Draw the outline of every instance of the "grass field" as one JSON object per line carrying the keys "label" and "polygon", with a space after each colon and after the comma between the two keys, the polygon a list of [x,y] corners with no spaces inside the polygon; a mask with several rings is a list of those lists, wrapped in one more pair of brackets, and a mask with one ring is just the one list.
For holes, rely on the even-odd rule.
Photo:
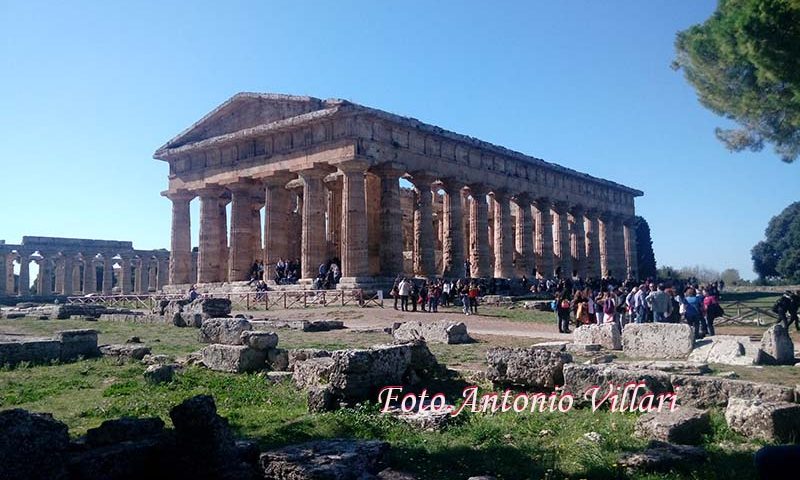
{"label": "grass field", "polygon": [[[641,449],[646,443],[632,435],[635,415],[575,410],[565,414],[465,414],[443,432],[421,432],[379,413],[375,405],[365,405],[356,409],[316,415],[307,414],[304,394],[288,383],[270,384],[262,374],[229,375],[190,366],[167,385],[149,385],[142,378],[145,366],[137,362],[121,365],[103,358],[62,365],[28,366],[0,370],[0,409],[18,407],[50,413],[68,425],[73,436],[81,435],[104,420],[125,416],[159,416],[169,424],[168,409],[196,393],[214,395],[220,412],[240,435],[256,439],[264,449],[311,439],[345,437],[386,440],[392,444],[391,465],[398,469],[415,473],[426,479],[462,479],[471,475],[493,474],[502,479],[553,478],[619,478],[620,473],[614,462],[620,452]],[[180,355],[199,349],[195,330],[162,325],[138,325],[104,321],[88,324],[82,321],[42,321],[26,319],[0,321],[0,332],[22,332],[45,335],[64,329],[93,327],[99,330],[101,343],[123,342],[134,334],[154,349],[153,353]],[[728,430],[720,412],[713,412],[714,432],[703,441],[712,455],[709,463],[697,471],[633,477],[666,479],[671,478],[752,478],[752,452],[759,446]],[[329,348],[360,347],[385,342],[391,338],[385,334],[342,331],[311,333],[280,330],[280,346]],[[486,336],[469,345],[431,345],[439,360],[451,366],[473,367],[482,364],[486,349],[493,345],[530,345],[531,339]],[[598,432],[602,439],[595,444],[582,436],[588,432]]]}

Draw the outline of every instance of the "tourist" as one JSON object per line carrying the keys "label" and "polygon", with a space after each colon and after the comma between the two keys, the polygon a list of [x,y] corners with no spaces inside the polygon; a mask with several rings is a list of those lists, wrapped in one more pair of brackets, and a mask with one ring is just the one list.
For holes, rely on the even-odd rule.
{"label": "tourist", "polygon": [[615,317],[617,310],[617,304],[614,293],[609,291],[603,294],[602,303],[603,323],[607,324],[610,323],[615,323]]}
{"label": "tourist", "polygon": [[572,303],[572,309],[575,313],[576,327],[593,323],[594,319],[590,319],[588,305],[588,300],[585,296],[583,290],[576,290]]}
{"label": "tourist", "polygon": [[[800,326],[798,326],[798,309],[800,298],[798,295],[787,290],[776,302],[771,310],[778,315],[779,322],[788,330],[789,326],[794,323],[797,330],[800,331]],[[789,315],[789,319],[787,319],[787,312]]]}
{"label": "tourist", "polygon": [[655,323],[656,322],[666,322],[668,318],[672,306],[670,297],[664,290],[664,284],[658,284],[657,289],[649,294],[646,299],[648,306],[652,310]]}
{"label": "tourist", "polygon": [[[707,334],[711,336],[715,335],[714,324],[714,320],[724,315],[724,313],[716,295],[710,295],[707,291],[704,300],[704,306]],[[795,311],[795,318],[796,316],[796,309]]]}
{"label": "tourist", "polygon": [[693,328],[695,338],[698,339],[705,337],[705,330],[701,331],[701,320],[703,317],[703,301],[702,297],[698,296],[695,289],[693,287],[688,287],[684,294],[685,317],[688,324]]}
{"label": "tourist", "polygon": [[627,309],[626,321],[622,323],[623,328],[626,324],[635,322],[636,318],[635,297],[639,290],[639,286],[633,286],[625,297],[625,305]]}
{"label": "tourist", "polygon": [[408,311],[408,304],[409,298],[411,291],[411,282],[406,279],[407,278],[402,278],[398,285],[398,292],[400,297],[401,303],[401,311],[405,312]]}
{"label": "tourist", "polygon": [[428,285],[427,281],[424,281],[419,291],[419,300],[420,310],[425,313],[429,295]]}
{"label": "tourist", "polygon": [[398,311],[399,290],[399,286],[401,279],[399,275],[394,281],[390,291],[390,295],[393,297],[394,301],[394,309]]}
{"label": "tourist", "polygon": [[198,294],[196,290],[196,286],[192,284],[187,293],[188,299],[191,302],[198,298]]}
{"label": "tourist", "polygon": [[557,297],[556,308],[558,323],[559,333],[568,334],[572,332],[569,329],[571,304],[567,290],[563,290]]}
{"label": "tourist", "polygon": [[471,276],[471,265],[468,259],[465,259],[463,264],[464,272],[464,278],[470,278]]}
{"label": "tourist", "polygon": [[330,268],[330,273],[332,282],[332,286],[334,286],[338,284],[341,278],[341,271],[338,264],[336,262],[332,262]]}
{"label": "tourist", "polygon": [[471,314],[478,315],[478,296],[479,292],[478,287],[474,282],[470,284],[468,293],[469,301],[469,305]]}
{"label": "tourist", "polygon": [[470,311],[469,290],[468,288],[464,283],[459,290],[460,299],[462,303],[462,307],[464,315],[470,315]]}
{"label": "tourist", "polygon": [[409,300],[412,308],[412,312],[417,312],[417,303],[419,299],[419,289],[415,282],[411,281],[411,288],[409,296]]}
{"label": "tourist", "polygon": [[594,291],[590,288],[586,288],[584,295],[586,299],[587,305],[587,312],[590,319],[590,323],[597,323],[597,312],[598,308],[595,300]]}
{"label": "tourist", "polygon": [[440,302],[443,307],[448,307],[451,300],[451,293],[453,286],[451,280],[445,280],[442,284],[441,289],[441,293]]}
{"label": "tourist", "polygon": [[442,294],[441,287],[436,282],[429,290],[429,296],[428,301],[429,305],[428,312],[438,313],[438,306],[440,298]]}

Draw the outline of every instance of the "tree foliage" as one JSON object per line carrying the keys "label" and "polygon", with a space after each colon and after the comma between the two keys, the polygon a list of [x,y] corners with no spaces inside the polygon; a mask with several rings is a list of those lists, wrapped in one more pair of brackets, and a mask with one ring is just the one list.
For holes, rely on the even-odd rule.
{"label": "tree foliage", "polygon": [[737,284],[742,282],[740,274],[738,270],[733,268],[729,268],[722,271],[719,276],[721,280],[725,282],[726,285],[732,285]]}
{"label": "tree foliage", "polygon": [[637,216],[635,226],[637,249],[638,278],[644,279],[657,276],[657,268],[653,248],[650,228],[648,223],[642,216]]}
{"label": "tree foliage", "polygon": [[716,113],[733,120],[740,125],[739,129],[716,129],[716,136],[732,151],[761,150],[765,142],[773,144],[777,152],[785,162],[793,162],[800,153],[800,0],[720,0],[716,12],[705,22],[678,33],[675,46],[677,52],[673,68],[683,70],[687,80],[695,89],[702,104]]}
{"label": "tree foliage", "polygon": [[784,209],[781,213],[770,220],[765,232],[765,239],[754,246],[751,252],[755,271],[762,280],[774,278],[796,282],[800,282],[800,202],[795,202]]}

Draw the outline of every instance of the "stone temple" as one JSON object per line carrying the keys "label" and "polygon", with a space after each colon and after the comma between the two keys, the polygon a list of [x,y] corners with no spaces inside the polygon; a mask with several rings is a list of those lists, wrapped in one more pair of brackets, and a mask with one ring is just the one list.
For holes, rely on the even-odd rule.
{"label": "stone temple", "polygon": [[[643,192],[408,118],[341,100],[272,94],[238,93],[157,150],[153,157],[169,163],[169,188],[162,194],[172,201],[170,285],[211,284],[248,280],[252,262],[263,259],[267,278],[279,258],[300,258],[303,282],[311,282],[323,262],[338,258],[342,268],[342,286],[377,285],[402,273],[424,277],[464,277],[464,262],[469,259],[472,277],[515,279],[523,275],[568,276],[574,271],[587,278],[611,274],[617,277],[636,276],[635,234],[631,224],[635,214],[634,199]],[[199,238],[196,267],[190,239],[190,200],[200,201]],[[400,183],[414,187],[410,202]]]}

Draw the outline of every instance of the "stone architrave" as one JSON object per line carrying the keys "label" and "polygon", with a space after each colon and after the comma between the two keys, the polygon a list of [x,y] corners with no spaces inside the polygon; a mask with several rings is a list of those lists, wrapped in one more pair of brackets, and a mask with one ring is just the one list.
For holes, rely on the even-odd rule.
{"label": "stone architrave", "polygon": [[367,164],[357,161],[352,161],[337,165],[343,174],[341,247],[342,277],[356,279],[369,276],[368,249],[368,232],[365,190],[365,176]]}
{"label": "stone architrave", "polygon": [[492,196],[494,208],[494,258],[495,262],[494,269],[494,277],[510,279],[513,275],[513,251],[512,224],[510,205],[508,196],[506,192],[498,189],[493,192]]}

